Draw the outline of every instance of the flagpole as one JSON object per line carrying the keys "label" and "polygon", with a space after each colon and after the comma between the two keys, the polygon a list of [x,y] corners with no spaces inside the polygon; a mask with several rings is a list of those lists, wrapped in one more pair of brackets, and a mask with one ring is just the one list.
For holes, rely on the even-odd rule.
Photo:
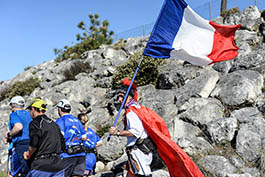
{"label": "flagpole", "polygon": [[[142,55],[137,67],[132,79],[130,84],[128,88],[124,98],[121,106],[117,115],[115,119],[115,121],[113,125],[113,127],[115,127],[117,123],[118,119],[123,108],[126,101],[131,88],[136,76],[139,69],[142,61],[143,59],[143,55]],[[110,133],[107,139],[107,141],[109,141],[111,137],[111,135]]]}

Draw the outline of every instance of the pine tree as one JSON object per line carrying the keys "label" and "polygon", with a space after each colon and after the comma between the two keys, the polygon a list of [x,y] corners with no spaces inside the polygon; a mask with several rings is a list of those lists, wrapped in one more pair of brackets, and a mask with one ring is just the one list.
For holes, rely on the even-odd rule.
{"label": "pine tree", "polygon": [[108,30],[109,24],[108,20],[104,20],[101,24],[98,14],[89,14],[90,25],[89,26],[83,21],[79,22],[77,26],[77,27],[84,32],[82,34],[78,33],[76,36],[76,40],[79,42],[72,47],[64,46],[64,49],[54,49],[54,52],[57,57],[56,61],[59,62],[70,58],[71,59],[81,58],[82,53],[89,50],[98,49],[100,45],[105,44],[110,45],[108,44],[112,44],[113,40],[112,36],[113,36],[114,32]]}

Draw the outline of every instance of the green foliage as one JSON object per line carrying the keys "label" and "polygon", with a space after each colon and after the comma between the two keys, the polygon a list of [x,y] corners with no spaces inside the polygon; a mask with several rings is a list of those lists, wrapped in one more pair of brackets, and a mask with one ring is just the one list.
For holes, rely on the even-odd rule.
{"label": "green foliage", "polygon": [[108,132],[111,126],[109,125],[105,125],[107,126],[101,127],[102,126],[98,127],[98,131],[97,129],[96,134],[100,137],[101,137],[106,133]]}
{"label": "green foliage", "polygon": [[114,33],[113,31],[108,31],[109,23],[106,19],[101,24],[98,13],[94,15],[92,14],[89,15],[90,22],[90,26],[88,26],[82,21],[76,26],[84,32],[82,34],[78,34],[76,35],[76,39],[79,43],[71,47],[65,46],[64,49],[54,49],[55,56],[56,54],[57,56],[56,61],[59,62],[68,59],[74,59],[81,58],[81,54],[89,50],[98,49],[100,45],[105,44],[110,45],[108,44],[112,44],[113,39],[112,37]]}
{"label": "green foliage", "polygon": [[75,76],[79,74],[80,73],[84,72],[85,73],[90,73],[92,70],[92,68],[88,62],[77,61],[73,63],[69,69],[65,69],[63,72],[63,74],[65,78],[65,80],[63,81],[70,80],[75,80]]}
{"label": "green foliage", "polygon": [[228,10],[224,11],[221,12],[221,16],[224,17],[226,17],[236,13],[240,12],[240,11],[239,7],[234,7],[236,8],[232,8]]}
{"label": "green foliage", "polygon": [[0,101],[5,100],[3,99],[7,98],[8,89],[7,88],[3,88],[2,90],[1,88],[0,97]]}
{"label": "green foliage", "polygon": [[114,49],[119,50],[125,47],[126,45],[126,41],[122,39],[121,39],[114,44]]}
{"label": "green foliage", "polygon": [[7,176],[7,172],[5,171],[6,172],[2,171],[0,173],[0,177],[6,177]]}
{"label": "green foliage", "polygon": [[17,95],[22,95],[20,96],[29,95],[34,91],[34,89],[40,86],[40,80],[37,78],[30,78],[24,81],[19,81],[15,83],[11,86],[9,87],[7,91],[6,98],[11,98]]}
{"label": "green foliage", "polygon": [[[159,66],[165,63],[165,59],[155,59],[151,57],[144,56],[138,72],[134,82],[137,86],[141,86],[149,84],[155,84],[157,81],[159,75],[158,66]],[[112,84],[113,88],[118,88],[121,84],[121,80],[126,77],[130,78],[130,80],[133,76],[140,60],[142,55],[142,52],[138,52],[131,56],[128,61],[124,64],[122,65],[117,67],[114,75],[112,79]]]}

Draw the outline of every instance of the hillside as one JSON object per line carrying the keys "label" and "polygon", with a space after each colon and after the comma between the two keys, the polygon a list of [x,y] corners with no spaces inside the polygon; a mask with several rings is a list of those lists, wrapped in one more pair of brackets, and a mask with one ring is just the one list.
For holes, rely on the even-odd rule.
{"label": "hillside", "polygon": [[[239,54],[234,60],[218,63],[205,67],[198,67],[179,60],[171,60],[165,59],[164,63],[157,67],[158,78],[155,83],[139,86],[138,90],[139,102],[157,112],[165,121],[170,131],[172,138],[194,161],[206,177],[261,177],[265,175],[265,98],[264,94],[265,62],[265,43],[262,43],[262,37],[258,30],[259,24],[261,24],[260,11],[255,7],[251,6],[240,12],[230,13],[224,18],[220,17],[214,21],[221,24],[241,24],[242,28],[236,32],[235,41],[238,47],[240,47]],[[59,117],[55,106],[60,99],[65,98],[69,99],[73,106],[73,115],[77,115],[81,110],[92,109],[89,114],[89,127],[96,131],[102,131],[113,124],[117,111],[114,106],[112,83],[118,67],[124,66],[136,53],[141,53],[149,38],[140,37],[127,39],[122,42],[111,45],[103,45],[98,49],[85,52],[80,59],[63,61],[58,63],[53,60],[29,68],[12,79],[1,83],[0,90],[0,96],[3,98],[0,105],[1,118],[0,125],[0,133],[2,137],[6,129],[10,111],[8,104],[9,100],[4,95],[11,91],[15,84],[20,83],[21,90],[31,78],[39,81],[32,93],[23,96],[28,103],[33,97],[42,97],[48,104],[47,115],[55,120]],[[98,148],[97,176],[113,176],[127,157],[124,152],[126,138],[119,137],[112,137],[110,141],[107,141],[108,132],[103,135],[103,146]],[[154,177],[169,176],[166,168],[156,155],[153,165]],[[6,172],[7,148],[1,140],[0,145],[0,169]],[[117,124],[122,129],[122,122]]]}

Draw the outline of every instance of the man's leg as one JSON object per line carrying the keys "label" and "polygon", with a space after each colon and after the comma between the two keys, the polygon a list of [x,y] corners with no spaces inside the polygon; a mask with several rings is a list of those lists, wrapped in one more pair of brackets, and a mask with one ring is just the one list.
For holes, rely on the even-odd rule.
{"label": "man's leg", "polygon": [[64,173],[65,177],[71,177],[75,166],[76,160],[74,157],[68,157],[70,158],[65,158],[63,159],[64,165]]}
{"label": "man's leg", "polygon": [[29,171],[30,166],[30,162],[25,160],[23,156],[24,152],[28,150],[29,145],[29,141],[24,141],[22,142],[17,142],[15,145],[15,149],[19,160],[21,165],[21,177],[25,177]]}
{"label": "man's leg", "polygon": [[21,166],[21,177],[27,176],[28,173],[30,168],[30,161],[25,160],[23,155],[25,151],[27,151],[29,147],[29,140],[24,140],[19,142],[18,142],[14,145],[17,155],[18,158]]}
{"label": "man's leg", "polygon": [[85,164],[86,166],[85,161],[85,156],[76,156],[78,157],[74,157],[76,158],[76,162],[73,172],[72,176],[77,177],[82,177],[84,175],[85,169]]}

